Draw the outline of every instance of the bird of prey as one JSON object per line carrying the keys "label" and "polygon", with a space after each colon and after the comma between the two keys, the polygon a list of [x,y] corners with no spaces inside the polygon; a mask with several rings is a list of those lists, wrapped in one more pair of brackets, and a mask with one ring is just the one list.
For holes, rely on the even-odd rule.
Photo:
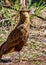
{"label": "bird of prey", "polygon": [[26,44],[29,34],[30,26],[30,21],[28,12],[25,10],[21,10],[20,13],[20,18],[19,22],[15,28],[13,31],[12,29],[12,31],[9,35],[6,41],[1,45],[0,50],[0,58],[2,58],[2,55],[6,54],[10,52],[17,51],[18,52],[23,48],[24,44]]}

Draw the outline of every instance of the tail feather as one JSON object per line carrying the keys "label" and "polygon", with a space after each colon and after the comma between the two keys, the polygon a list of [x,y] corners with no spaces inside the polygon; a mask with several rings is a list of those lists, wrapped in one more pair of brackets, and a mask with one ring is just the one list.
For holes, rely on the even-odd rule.
{"label": "tail feather", "polygon": [[1,49],[7,42],[8,41],[6,41],[0,46],[0,51]]}
{"label": "tail feather", "polygon": [[1,47],[0,45],[0,49],[1,51]]}
{"label": "tail feather", "polygon": [[3,50],[2,52],[2,49],[6,42],[4,42],[0,47],[0,58],[1,58],[4,52]]}

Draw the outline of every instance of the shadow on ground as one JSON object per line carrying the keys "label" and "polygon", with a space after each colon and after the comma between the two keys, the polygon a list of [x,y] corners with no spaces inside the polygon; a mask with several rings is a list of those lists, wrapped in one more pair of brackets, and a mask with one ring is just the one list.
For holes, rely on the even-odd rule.
{"label": "shadow on ground", "polygon": [[12,61],[9,59],[0,59],[0,63],[8,63]]}

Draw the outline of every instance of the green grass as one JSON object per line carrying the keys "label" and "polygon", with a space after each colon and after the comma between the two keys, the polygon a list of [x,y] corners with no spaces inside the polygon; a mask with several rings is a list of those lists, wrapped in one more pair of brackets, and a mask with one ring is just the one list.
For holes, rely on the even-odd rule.
{"label": "green grass", "polygon": [[38,65],[42,62],[37,61],[35,61],[35,65]]}
{"label": "green grass", "polygon": [[2,44],[6,39],[5,34],[6,34],[5,30],[0,30],[0,44]]}
{"label": "green grass", "polygon": [[5,38],[1,38],[0,36],[0,46],[5,40]]}
{"label": "green grass", "polygon": [[1,30],[0,33],[1,34],[6,34],[5,30]]}

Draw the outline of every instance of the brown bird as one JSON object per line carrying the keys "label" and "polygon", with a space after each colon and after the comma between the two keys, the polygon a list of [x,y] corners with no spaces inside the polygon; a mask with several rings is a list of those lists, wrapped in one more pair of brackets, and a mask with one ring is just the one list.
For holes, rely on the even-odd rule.
{"label": "brown bird", "polygon": [[0,59],[2,56],[3,55],[9,52],[18,51],[18,52],[22,49],[24,45],[27,41],[29,35],[30,25],[30,21],[28,12],[25,10],[21,10],[20,13],[20,20],[16,27],[15,28],[9,35],[6,41],[1,45],[0,50]]}

